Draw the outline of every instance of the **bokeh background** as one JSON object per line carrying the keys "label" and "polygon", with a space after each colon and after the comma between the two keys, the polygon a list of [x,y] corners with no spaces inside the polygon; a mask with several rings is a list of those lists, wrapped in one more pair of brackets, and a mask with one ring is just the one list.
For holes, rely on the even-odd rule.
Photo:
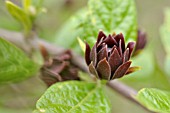
{"label": "bokeh background", "polygon": [[[170,7],[170,0],[135,0],[137,9],[138,21],[138,28],[144,30],[147,34],[148,42],[145,50],[138,56],[134,58],[134,65],[142,66],[141,70],[133,74],[123,78],[121,81],[139,91],[141,88],[148,87],[157,88],[165,90],[170,90],[170,77],[163,71],[164,63],[165,56],[166,54],[162,45],[160,37],[160,28],[163,23],[164,19],[164,10],[168,7]],[[0,113],[31,113],[34,108],[35,108],[35,104],[38,99],[43,93],[46,89],[45,84],[40,80],[38,76],[29,79],[25,81],[8,85],[0,85]],[[47,41],[52,42],[57,38],[63,38],[61,37],[56,37],[58,32],[61,28],[64,23],[77,11],[87,5],[87,0],[44,0],[44,6],[47,10],[47,12],[39,16],[36,21],[39,36]],[[144,109],[135,104],[121,96],[115,92],[108,89],[107,90],[110,98],[112,102],[113,108],[113,113],[148,113]],[[19,23],[12,18],[6,10],[4,0],[0,0],[0,29],[3,29],[15,31],[21,31],[21,27]],[[11,0],[14,2],[19,5],[20,5],[21,0]]]}

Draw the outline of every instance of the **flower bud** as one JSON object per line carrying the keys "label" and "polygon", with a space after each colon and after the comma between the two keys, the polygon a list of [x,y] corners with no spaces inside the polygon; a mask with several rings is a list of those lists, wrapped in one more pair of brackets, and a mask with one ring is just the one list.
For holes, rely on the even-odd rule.
{"label": "flower bud", "polygon": [[147,41],[146,37],[146,33],[139,30],[138,29],[138,34],[135,48],[132,56],[136,56],[137,55],[143,50],[146,45]]}
{"label": "flower bud", "polygon": [[90,46],[86,42],[86,46],[85,57],[86,62],[89,67],[89,71],[98,78],[101,79],[112,80],[116,78],[120,78],[125,75],[133,72],[138,68],[136,67],[130,67],[131,63],[131,61],[129,61],[136,43],[132,42],[127,43],[127,47],[125,47],[125,43],[123,34],[121,33],[116,35],[116,34],[106,36],[101,30],[98,35],[97,41],[91,50]]}

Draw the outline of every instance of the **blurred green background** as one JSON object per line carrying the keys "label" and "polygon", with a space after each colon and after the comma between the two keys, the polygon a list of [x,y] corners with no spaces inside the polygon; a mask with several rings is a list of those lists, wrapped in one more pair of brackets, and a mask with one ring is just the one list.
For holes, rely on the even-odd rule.
{"label": "blurred green background", "polygon": [[[164,64],[163,64],[165,56],[166,55],[160,39],[160,27],[163,23],[164,17],[164,10],[166,7],[170,7],[170,0],[136,0],[137,13],[138,17],[138,24],[139,28],[143,30],[147,33],[148,43],[146,49],[138,56],[133,59],[135,63],[132,65],[137,65],[142,67],[142,70],[121,79],[121,81],[138,90],[144,87],[151,87],[158,88],[166,90],[170,90],[170,77],[164,73],[163,68]],[[43,93],[46,89],[45,85],[38,77],[34,77],[25,81],[18,83],[8,85],[4,85],[0,86],[0,113],[30,113],[35,108],[35,104],[37,100]],[[44,6],[47,10],[47,12],[39,16],[36,21],[39,36],[47,41],[51,42],[55,39],[58,31],[71,15],[72,15],[78,10],[86,6],[87,0],[44,0]],[[113,106],[113,113],[147,113],[144,109],[135,104],[116,93],[112,91],[108,90],[109,98],[111,98]],[[0,0],[0,28],[15,31],[21,31],[21,27],[19,23],[12,18],[8,13],[5,7],[4,0]],[[11,0],[19,5],[20,5],[20,0]],[[56,37],[59,38],[63,38],[61,37]]]}

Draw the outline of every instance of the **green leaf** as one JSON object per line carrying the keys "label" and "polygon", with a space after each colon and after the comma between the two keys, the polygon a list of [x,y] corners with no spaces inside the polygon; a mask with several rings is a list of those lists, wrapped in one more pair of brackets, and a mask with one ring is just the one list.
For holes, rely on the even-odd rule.
{"label": "green leaf", "polygon": [[170,8],[167,8],[165,11],[165,17],[164,24],[161,26],[160,31],[161,36],[161,40],[163,44],[162,44],[166,53],[165,63],[164,67],[165,71],[167,74],[168,75],[170,76],[170,71],[169,73],[170,66],[169,68],[170,64],[170,43],[169,45],[170,39]]}
{"label": "green leaf", "polygon": [[61,82],[54,85],[48,89],[45,93],[38,101],[36,105],[37,110],[34,112],[39,113],[63,113],[110,113],[110,104],[107,98],[106,97],[104,92],[101,86],[99,86],[94,83],[83,82],[77,81],[69,81],[67,82]]}
{"label": "green leaf", "polygon": [[22,0],[24,10],[27,12],[29,11],[29,7],[31,6],[31,0]]}
{"label": "green leaf", "polygon": [[11,2],[10,1],[6,1],[6,6],[8,10],[8,11],[17,21],[23,25],[25,32],[26,33],[27,33],[31,30],[32,26],[32,24],[31,19],[30,19],[28,14],[22,9]]}
{"label": "green leaf", "polygon": [[22,80],[27,78],[31,76],[36,73],[39,69],[39,65],[38,65],[31,60],[18,48],[12,44],[8,42],[1,38],[0,39],[0,83],[14,82]]}
{"label": "green leaf", "polygon": [[163,113],[170,113],[170,92],[168,92],[156,89],[150,88],[145,88],[141,90],[140,90],[137,95],[136,98],[138,101],[149,109],[156,112]]}
{"label": "green leaf", "polygon": [[[136,40],[137,34],[137,29],[136,10],[134,0],[89,0],[88,5],[88,9],[78,12],[75,16],[71,17],[74,18],[74,22],[72,19],[68,20],[68,24],[64,25],[68,27],[65,29],[67,27],[63,27],[61,31],[63,31],[62,33],[60,32],[58,33],[56,43],[58,44],[62,42],[63,43],[62,46],[66,45],[74,49],[77,47],[78,43],[76,39],[74,38],[80,37],[82,40],[86,40],[89,44],[90,42],[90,46],[93,46],[96,41],[96,40],[99,30],[103,30],[107,35],[112,33],[114,32],[118,34],[118,33],[122,32],[124,35],[126,40],[128,41],[132,40]],[[62,40],[71,40],[66,42]],[[68,45],[66,44],[64,43],[68,43]]]}
{"label": "green leaf", "polygon": [[[90,44],[91,41],[87,39],[89,38],[87,37],[96,38],[99,30],[103,30],[106,34],[118,33],[122,32],[125,37],[126,40],[136,40],[137,33],[137,29],[136,10],[134,0],[89,0],[88,5],[88,9],[89,7],[87,18],[85,22],[83,23],[84,33],[80,37],[87,40]],[[93,44],[95,43],[91,43],[91,47]]]}

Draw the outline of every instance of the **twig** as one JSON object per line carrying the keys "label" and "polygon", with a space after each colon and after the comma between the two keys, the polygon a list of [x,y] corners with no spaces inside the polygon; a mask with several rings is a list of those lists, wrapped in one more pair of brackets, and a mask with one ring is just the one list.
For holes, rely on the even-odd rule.
{"label": "twig", "polygon": [[[26,52],[30,52],[28,44],[25,42],[23,37],[24,37],[21,33],[17,32],[9,31],[1,29],[0,30],[0,37],[1,37],[13,43],[18,47],[22,49]],[[38,39],[38,44],[34,44],[32,45],[34,46],[38,46],[36,45],[41,44],[46,48],[49,53],[49,54],[54,55],[58,54],[63,53],[66,49],[63,48],[49,43],[41,39]],[[82,70],[87,72],[88,70],[83,58],[76,54],[77,53],[72,52],[73,57],[72,58],[72,63],[73,61],[75,65],[76,65]]]}
{"label": "twig", "polygon": [[[131,101],[134,102],[139,105],[146,110],[151,113],[155,113],[151,111],[146,108],[133,98],[137,93],[137,91],[136,91],[130,87],[129,87],[126,85],[122,83],[115,80],[113,81],[111,81],[106,84],[109,86],[109,87],[117,92]],[[20,33],[9,31],[4,30],[0,29],[0,37],[1,37],[13,43],[20,48],[22,48],[24,51],[29,52],[29,48],[23,38],[23,35]],[[41,39],[37,39],[39,40],[35,40],[39,43],[37,45],[40,44],[42,44],[47,50],[51,55],[54,55],[62,53],[62,52],[66,50],[65,49],[49,43]],[[88,70],[83,58],[78,55],[72,51],[73,56],[72,58],[72,62],[76,65],[82,70],[88,72]],[[36,45],[32,45],[35,46],[36,46]]]}
{"label": "twig", "polygon": [[113,80],[107,83],[108,88],[109,87],[126,98],[140,106],[144,109],[150,113],[156,113],[152,111],[151,111],[142,105],[136,100],[135,100],[134,96],[138,95],[137,94],[137,91],[136,91],[132,88],[116,80]]}
{"label": "twig", "polygon": [[136,91],[130,87],[129,87],[126,85],[117,81],[118,80],[113,80],[107,83],[107,85],[111,88],[115,90],[116,92],[120,93],[126,97],[127,98],[134,102],[136,102],[136,100],[132,97],[136,95],[137,95],[137,91]]}

